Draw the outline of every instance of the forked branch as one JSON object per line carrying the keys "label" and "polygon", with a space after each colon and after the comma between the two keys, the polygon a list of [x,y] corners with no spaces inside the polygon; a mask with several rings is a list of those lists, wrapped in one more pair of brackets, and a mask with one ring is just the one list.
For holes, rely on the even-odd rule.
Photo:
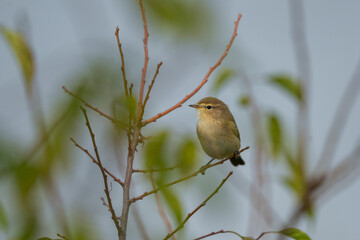
{"label": "forked branch", "polygon": [[185,102],[201,89],[202,86],[207,82],[209,77],[214,70],[222,63],[223,59],[227,56],[228,52],[230,49],[237,34],[238,25],[242,15],[240,14],[239,14],[236,21],[235,20],[235,25],[233,33],[229,43],[228,44],[224,52],[217,62],[211,67],[200,84],[199,84],[197,88],[193,90],[190,94],[186,95],[183,99],[176,104],[170,108],[160,113],[159,113],[153,117],[146,120],[142,122],[142,125],[146,125],[152,122],[154,122],[159,118],[163,116],[180,107]]}

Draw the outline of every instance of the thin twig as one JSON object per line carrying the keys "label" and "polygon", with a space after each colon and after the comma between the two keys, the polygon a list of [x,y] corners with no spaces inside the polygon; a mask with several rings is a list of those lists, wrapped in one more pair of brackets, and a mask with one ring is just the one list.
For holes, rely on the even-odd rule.
{"label": "thin twig", "polygon": [[[223,164],[224,162],[229,160],[232,156],[229,157],[224,159],[217,162],[213,164],[210,164],[203,168],[201,168],[193,173],[187,176],[174,181],[164,185],[152,190],[153,191],[146,192],[143,194],[137,197],[132,198],[130,201],[132,203],[139,200],[143,199],[143,198],[159,191],[160,189],[168,187],[173,185],[191,178],[196,176],[200,173],[204,174],[206,170],[213,167],[217,165]],[[240,150],[239,153],[240,153],[250,148],[249,147],[249,146]]]}
{"label": "thin twig", "polygon": [[143,169],[145,170],[139,169],[134,169],[133,172],[142,173],[146,173],[161,172],[174,170],[175,169],[180,167],[178,166],[174,166],[172,167],[157,169]]}
{"label": "thin twig", "polygon": [[[148,39],[149,35],[148,31],[146,18],[145,15],[145,11],[142,0],[139,0],[139,4],[141,11],[143,21],[144,29],[144,36],[143,40],[144,48],[144,64],[142,70],[142,76],[140,88],[138,104],[138,109],[137,113],[142,116],[143,107],[143,100],[144,88],[146,80],[146,75],[149,58],[148,55]],[[141,121],[141,119],[138,120]]]}
{"label": "thin twig", "polygon": [[212,236],[219,234],[226,233],[231,233],[235,235],[236,235],[242,239],[242,236],[239,234],[233,231],[228,231],[220,230],[216,232],[212,232],[206,235],[199,237],[193,240],[198,240],[206,238]]}
{"label": "thin twig", "polygon": [[98,113],[102,116],[108,119],[118,126],[123,129],[126,129],[126,124],[104,113],[98,109],[92,106],[84,100],[84,99],[70,91],[64,86],[62,86],[63,90],[71,96],[74,97],[80,101],[86,106]]}
{"label": "thin twig", "polygon": [[150,85],[149,85],[147,93],[142,106],[142,112],[144,113],[145,108],[150,95],[150,93],[151,91],[157,76],[159,72],[159,70],[162,64],[162,60],[157,66],[156,72],[155,72],[152,80]]}
{"label": "thin twig", "polygon": [[[87,154],[92,160],[95,164],[99,165],[98,161],[90,154],[88,150],[82,147],[72,138],[69,139],[75,144],[76,148],[77,147]],[[103,167],[104,170],[111,178],[122,186],[125,184],[118,178],[117,178],[110,172],[105,168]]]}
{"label": "thin twig", "polygon": [[125,91],[125,95],[128,96],[129,96],[129,92],[128,89],[126,76],[125,71],[125,66],[124,55],[122,50],[122,46],[119,37],[119,27],[116,27],[115,35],[116,37],[119,50],[121,58],[121,62],[122,62],[121,68],[123,79],[124,87]]}
{"label": "thin twig", "polygon": [[223,185],[233,173],[234,172],[230,171],[226,178],[224,178],[220,184],[211,195],[208,196],[200,205],[187,215],[187,216],[181,224],[173,231],[167,235],[164,239],[164,240],[168,239],[177,232],[184,227],[185,223],[189,220],[191,216],[195,214],[198,210],[204,206],[207,202],[209,200],[216,194]]}
{"label": "thin twig", "polygon": [[304,15],[304,0],[299,0],[297,1],[289,1],[291,26],[292,36],[295,53],[295,60],[297,64],[297,68],[298,74],[300,80],[299,82],[300,88],[302,95],[301,101],[298,102],[298,108],[299,106],[297,121],[297,134],[298,140],[297,159],[299,163],[301,173],[305,178],[307,166],[307,147],[309,132],[309,105],[308,107],[311,78],[311,64],[308,45],[306,39],[306,35]]}
{"label": "thin twig", "polygon": [[[167,216],[163,206],[157,193],[154,193],[156,202],[158,209],[160,215],[164,222],[167,229],[168,233],[170,233],[174,230],[173,229],[171,225],[170,221]],[[156,187],[155,183],[152,172],[149,177],[153,188],[154,190]],[[173,235],[171,239],[175,240],[175,235],[174,237]]]}
{"label": "thin twig", "polygon": [[118,232],[118,236],[119,240],[123,231],[120,226],[118,218],[113,207],[107,180],[107,176],[102,164],[98,151],[95,139],[95,136],[93,132],[90,124],[88,118],[85,108],[80,107],[84,115],[86,122],[86,127],[87,125],[92,140],[93,146],[96,156],[97,162],[102,174],[105,188],[104,191],[107,199],[109,211],[110,211],[112,218],[113,221]]}
{"label": "thin twig", "polygon": [[330,126],[322,152],[320,159],[316,168],[317,173],[319,169],[326,171],[331,164],[332,159],[335,154],[337,144],[340,139],[347,120],[351,111],[352,106],[354,105],[359,94],[360,86],[360,59],[354,72],[351,80],[350,80],[337,108],[336,113]]}
{"label": "thin twig", "polygon": [[142,125],[146,125],[152,122],[154,122],[159,118],[165,115],[178,108],[196,93],[198,92],[203,85],[207,82],[209,77],[214,70],[221,64],[223,60],[227,55],[229,50],[232,45],[234,40],[237,35],[237,33],[238,25],[242,15],[240,14],[239,14],[236,21],[235,22],[235,26],[234,31],[230,40],[230,41],[226,47],[225,51],[220,58],[209,70],[202,81],[197,88],[193,90],[190,94],[186,95],[183,99],[176,104],[170,108],[142,122]]}

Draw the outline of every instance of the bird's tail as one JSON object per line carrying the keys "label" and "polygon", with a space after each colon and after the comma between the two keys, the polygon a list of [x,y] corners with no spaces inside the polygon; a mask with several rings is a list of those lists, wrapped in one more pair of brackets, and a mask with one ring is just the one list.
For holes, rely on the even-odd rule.
{"label": "bird's tail", "polygon": [[238,154],[236,155],[231,158],[230,159],[231,163],[235,166],[241,165],[245,165],[245,162],[240,155],[241,154]]}

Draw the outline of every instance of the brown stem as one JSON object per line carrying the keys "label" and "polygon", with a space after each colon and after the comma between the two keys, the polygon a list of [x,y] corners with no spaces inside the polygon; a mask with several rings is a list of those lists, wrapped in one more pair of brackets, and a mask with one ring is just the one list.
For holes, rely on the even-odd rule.
{"label": "brown stem", "polygon": [[121,234],[123,231],[120,225],[114,209],[113,207],[107,180],[107,176],[102,164],[96,143],[95,138],[95,136],[90,125],[87,114],[85,109],[81,107],[81,109],[83,113],[86,120],[86,125],[88,128],[92,140],[93,146],[96,156],[97,162],[102,174],[105,188],[104,190],[107,200],[108,207],[112,217],[112,219],[115,225],[118,232],[118,236],[119,240],[120,240],[121,236]]}
{"label": "brown stem", "polygon": [[164,239],[164,240],[168,239],[172,236],[178,231],[183,228],[185,224],[190,218],[193,215],[201,208],[207,203],[207,201],[211,199],[219,190],[228,179],[233,173],[231,170],[227,176],[227,177],[223,179],[219,186],[215,189],[213,193],[206,198],[200,205],[187,215],[187,216],[184,220],[175,230],[168,234],[167,235]]}
{"label": "brown stem", "polygon": [[[99,166],[99,162],[90,154],[88,150],[82,147],[72,138],[69,139],[75,144],[76,148],[77,147],[87,154],[92,160],[93,162]],[[110,172],[104,167],[103,168],[107,175],[109,175],[113,180],[117,182],[122,186],[125,184],[118,178],[117,178]]]}
{"label": "brown stem", "polygon": [[71,96],[74,97],[80,101],[86,106],[98,113],[102,116],[108,119],[118,126],[123,129],[126,129],[126,124],[104,113],[98,109],[94,107],[87,103],[84,99],[68,90],[65,86],[62,86],[63,90]]}
{"label": "brown stem", "polygon": [[220,230],[216,232],[212,232],[206,235],[199,237],[193,240],[198,240],[206,238],[212,236],[219,234],[226,233],[231,233],[238,236],[242,239],[243,239],[241,235],[233,231],[228,231]]}
{"label": "brown stem", "polygon": [[123,79],[124,87],[125,91],[125,95],[128,96],[129,96],[129,92],[128,89],[126,76],[125,71],[125,66],[124,55],[122,50],[122,46],[120,42],[119,35],[119,27],[116,27],[116,29],[115,33],[119,50],[121,58],[121,62],[122,62],[121,68]]}
{"label": "brown stem", "polygon": [[[149,58],[148,55],[148,39],[149,35],[148,31],[146,18],[145,15],[145,10],[143,5],[142,0],[139,0],[139,4],[141,11],[143,21],[144,29],[144,36],[143,40],[144,48],[144,55],[145,55],[143,68],[142,69],[142,76],[140,89],[139,96],[138,104],[138,108],[137,112],[138,116],[142,116],[143,107],[143,100],[144,88],[146,80],[146,75]],[[140,121],[141,121],[141,119],[137,119]]]}
{"label": "brown stem", "polygon": [[[201,168],[193,173],[187,176],[174,181],[157,188],[152,190],[153,191],[146,192],[143,194],[137,197],[132,198],[130,201],[133,202],[143,199],[143,198],[159,191],[160,189],[171,186],[178,183],[186,180],[196,176],[200,173],[204,174],[206,170],[213,167],[217,165],[223,164],[224,162],[229,160],[232,156],[229,156],[229,157],[219,161],[213,164],[210,164],[203,168]],[[239,151],[239,153],[240,153],[250,148],[247,146]]]}
{"label": "brown stem", "polygon": [[235,22],[235,26],[233,34],[230,40],[230,41],[226,47],[225,51],[216,63],[211,67],[210,68],[208,72],[205,76],[201,83],[199,84],[197,88],[193,90],[190,94],[186,95],[183,99],[176,104],[170,108],[160,113],[159,113],[153,117],[146,120],[142,122],[142,125],[146,125],[152,122],[154,122],[159,118],[163,116],[180,107],[185,102],[201,89],[202,86],[207,82],[209,77],[214,70],[221,64],[223,60],[227,55],[230,48],[237,34],[238,25],[242,15],[240,14],[239,14],[236,21]]}

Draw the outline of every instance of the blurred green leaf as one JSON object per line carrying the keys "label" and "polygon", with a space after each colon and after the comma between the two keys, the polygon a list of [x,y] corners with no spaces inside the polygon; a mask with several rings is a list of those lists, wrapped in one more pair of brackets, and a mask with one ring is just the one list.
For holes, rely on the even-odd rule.
{"label": "blurred green leaf", "polygon": [[211,33],[210,29],[211,25],[211,21],[210,12],[206,4],[200,2],[189,0],[172,0],[168,1],[158,0],[150,0],[144,1],[146,11],[149,16],[148,18],[156,22],[153,26],[158,28],[168,34],[172,32],[180,38],[187,37],[191,37],[191,38],[204,36],[206,32],[207,33]]}
{"label": "blurred green leaf", "polygon": [[286,153],[286,161],[289,167],[289,175],[283,179],[284,184],[291,189],[295,193],[299,200],[303,198],[306,188],[306,183],[304,174],[301,167],[299,163],[290,153]]}
{"label": "blurred green leaf", "polygon": [[311,238],[305,233],[298,229],[294,228],[288,228],[280,231],[278,232],[284,235],[292,238],[296,240],[311,240]]}
{"label": "blurred green leaf", "polygon": [[115,100],[114,103],[115,110],[114,110],[116,118],[123,122],[128,122],[128,118],[135,119],[136,112],[137,108],[137,101],[134,97],[122,95]]}
{"label": "blurred green leaf", "polygon": [[[145,155],[144,160],[145,158],[145,169],[162,169],[168,167],[168,147],[169,135],[168,131],[164,130],[151,137],[145,145],[144,153]],[[154,179],[157,185],[159,186],[163,185],[166,180],[168,175],[167,171],[162,171],[154,175]]]}
{"label": "blurred green leaf", "polygon": [[38,172],[36,168],[25,163],[18,166],[16,170],[15,169],[15,173],[17,188],[21,196],[25,201],[27,196],[30,193],[34,186],[38,177]]}
{"label": "blurred green leaf", "polygon": [[239,99],[239,103],[240,105],[245,107],[249,106],[251,102],[251,98],[250,95],[246,94],[247,95],[242,95]]}
{"label": "blurred green leaf", "polygon": [[24,77],[25,81],[25,85],[27,93],[31,95],[32,91],[33,77],[35,68],[34,65],[33,58],[31,50],[22,33],[8,29],[2,26],[0,29],[0,31],[11,47],[22,70]]}
{"label": "blurred green leaf", "polygon": [[179,144],[179,148],[177,150],[177,155],[176,153],[177,159],[177,165],[180,166],[183,173],[187,173],[192,170],[196,166],[197,154],[197,147],[196,143],[193,138],[186,138]]}
{"label": "blurred green leaf", "polygon": [[231,69],[227,68],[223,68],[217,75],[215,78],[214,82],[211,88],[211,92],[214,94],[215,94],[230,81],[231,77],[234,76],[234,71]]}
{"label": "blurred green leaf", "polygon": [[273,114],[268,114],[267,119],[267,128],[270,139],[271,149],[272,154],[275,160],[276,160],[281,150],[282,146],[282,133],[280,120],[276,114],[272,113]]}
{"label": "blurred green leaf", "polygon": [[5,212],[5,208],[4,210],[2,203],[0,201],[0,229],[1,229],[6,232],[8,228],[8,224],[7,217]]}
{"label": "blurred green leaf", "polygon": [[241,239],[244,240],[256,240],[254,238],[250,237],[241,236]]}
{"label": "blurred green leaf", "polygon": [[283,75],[279,74],[280,75],[271,75],[270,78],[270,83],[274,84],[274,85],[279,87],[299,101],[303,101],[302,100],[303,95],[301,87],[298,81],[294,79],[287,75]]}
{"label": "blurred green leaf", "polygon": [[161,191],[166,201],[166,202],[174,216],[178,224],[183,220],[183,210],[181,202],[178,197],[174,192],[169,189],[166,188]]}

